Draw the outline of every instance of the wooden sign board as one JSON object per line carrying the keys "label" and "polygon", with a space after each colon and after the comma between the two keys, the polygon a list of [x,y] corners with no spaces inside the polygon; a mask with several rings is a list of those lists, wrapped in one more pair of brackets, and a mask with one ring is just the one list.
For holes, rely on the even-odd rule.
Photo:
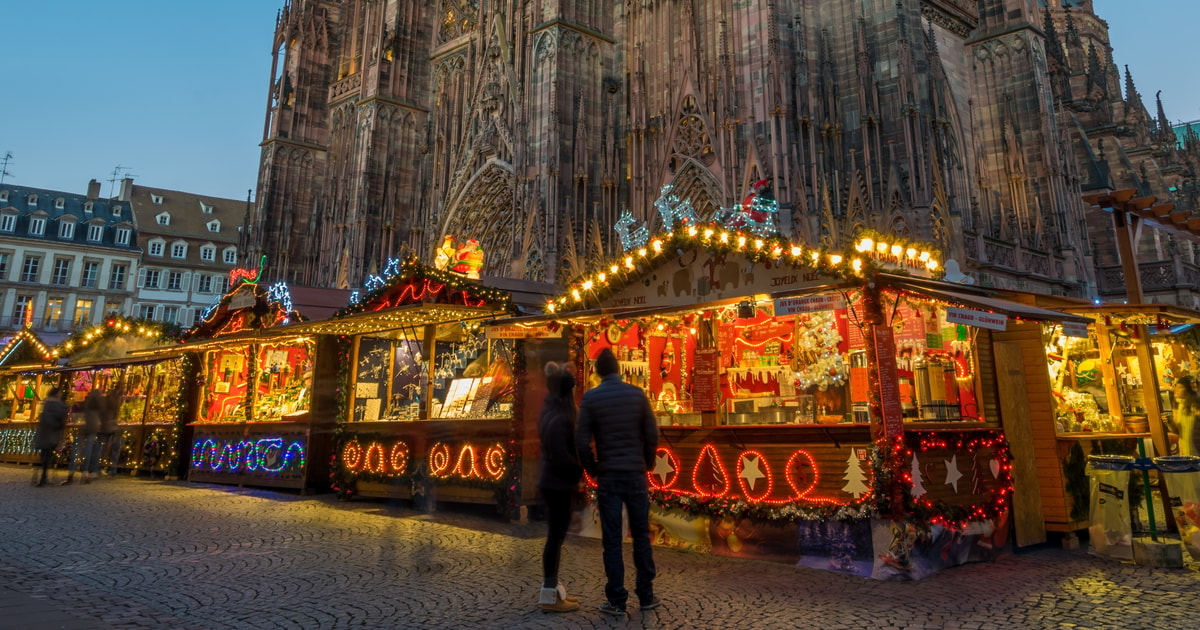
{"label": "wooden sign board", "polygon": [[900,437],[904,432],[894,334],[890,326],[873,326],[874,335],[878,382],[882,414],[882,424],[885,438]]}

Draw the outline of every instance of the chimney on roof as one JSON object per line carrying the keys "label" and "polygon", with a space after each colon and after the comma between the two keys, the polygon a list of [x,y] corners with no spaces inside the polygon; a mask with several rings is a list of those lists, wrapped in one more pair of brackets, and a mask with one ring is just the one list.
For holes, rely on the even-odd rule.
{"label": "chimney on roof", "polygon": [[126,177],[121,180],[120,189],[118,199],[121,201],[130,201],[133,187],[133,177]]}
{"label": "chimney on roof", "polygon": [[99,197],[101,189],[101,182],[95,179],[91,179],[88,184],[87,191],[87,199],[92,200],[97,200]]}

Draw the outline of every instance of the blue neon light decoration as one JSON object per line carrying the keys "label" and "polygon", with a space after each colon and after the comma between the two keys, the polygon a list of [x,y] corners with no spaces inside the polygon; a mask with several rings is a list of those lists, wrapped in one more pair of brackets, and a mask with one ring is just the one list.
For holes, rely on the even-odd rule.
{"label": "blue neon light decoration", "polygon": [[193,469],[204,473],[223,473],[256,472],[269,474],[302,472],[306,465],[306,456],[305,445],[300,441],[285,442],[282,437],[268,437],[255,440],[245,439],[237,441],[206,438],[194,444],[191,459]]}

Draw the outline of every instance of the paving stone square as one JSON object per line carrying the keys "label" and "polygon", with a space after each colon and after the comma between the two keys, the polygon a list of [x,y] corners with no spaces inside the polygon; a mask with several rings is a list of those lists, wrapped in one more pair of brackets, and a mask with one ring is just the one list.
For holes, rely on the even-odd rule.
{"label": "paving stone square", "polygon": [[614,618],[600,614],[604,582],[599,541],[571,537],[566,544],[561,575],[568,589],[583,600],[581,611],[559,615],[543,614],[536,605],[544,524],[515,525],[456,509],[427,514],[368,500],[342,502],[331,496],[303,497],[285,493],[128,478],[103,478],[89,485],[32,488],[28,468],[0,467],[0,627],[88,629],[93,628],[249,629],[290,628],[945,628],[988,630],[1015,628],[1184,628],[1200,626],[1195,595],[1200,585],[1195,563],[1182,570],[1154,570],[1048,547],[1007,555],[995,562],[962,566],[917,583],[887,583],[787,565],[655,549],[659,572],[655,587],[665,604],[655,611]]}

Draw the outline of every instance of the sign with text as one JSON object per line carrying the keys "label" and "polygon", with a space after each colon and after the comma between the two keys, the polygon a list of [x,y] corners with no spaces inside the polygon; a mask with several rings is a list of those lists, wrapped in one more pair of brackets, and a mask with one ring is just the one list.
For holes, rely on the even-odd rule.
{"label": "sign with text", "polygon": [[562,337],[562,327],[553,331],[549,325],[542,325],[524,326],[512,324],[510,325],[495,325],[486,327],[486,337],[491,340],[500,339],[552,338]]}
{"label": "sign with text", "polygon": [[845,300],[840,294],[825,294],[775,299],[774,304],[775,316],[782,316],[813,312],[828,311],[844,308],[846,304]]}
{"label": "sign with text", "polygon": [[1088,338],[1089,334],[1087,325],[1083,323],[1073,322],[1063,322],[1062,324],[1063,334],[1068,337],[1083,338]]}
{"label": "sign with text", "polygon": [[697,411],[716,411],[719,407],[719,394],[720,390],[718,365],[719,365],[717,348],[696,348],[693,363],[692,389],[693,409]]}
{"label": "sign with text", "polygon": [[946,322],[953,324],[959,324],[1001,331],[1006,330],[1007,324],[1007,315],[966,309],[949,306],[946,310]]}
{"label": "sign with text", "polygon": [[900,437],[903,433],[903,414],[901,404],[894,332],[890,326],[873,326],[876,355],[876,364],[882,416],[883,433],[886,438]]}

